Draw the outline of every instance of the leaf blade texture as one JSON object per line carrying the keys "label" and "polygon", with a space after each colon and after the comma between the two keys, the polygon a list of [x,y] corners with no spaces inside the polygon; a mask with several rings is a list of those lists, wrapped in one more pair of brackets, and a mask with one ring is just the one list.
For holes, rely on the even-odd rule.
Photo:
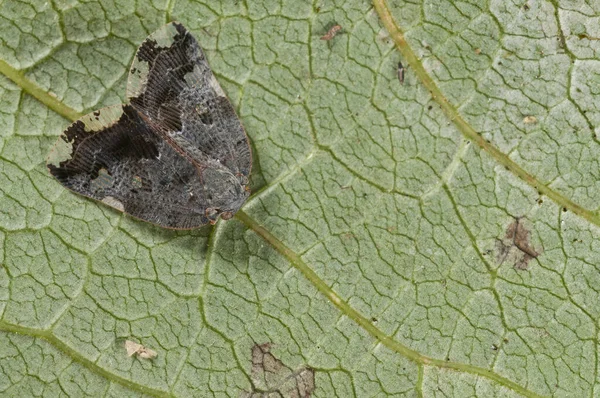
{"label": "leaf blade texture", "polygon": [[[238,396],[271,389],[322,396],[591,396],[597,383],[598,255],[597,177],[599,104],[596,99],[598,60],[598,7],[564,2],[530,2],[522,5],[497,1],[479,3],[351,1],[336,5],[264,0],[257,2],[48,2],[2,2],[0,8],[0,306],[0,392],[7,395],[140,396]],[[237,111],[253,144],[252,196],[235,219],[191,232],[163,231],[66,192],[45,171],[44,160],[49,147],[70,121],[93,109],[124,102],[127,72],[139,43],[168,20],[179,20],[196,35],[216,76]],[[272,368],[285,373],[264,376],[264,369],[253,367],[253,347],[268,347]],[[123,345],[129,339],[160,353],[152,361],[128,356]],[[329,41],[319,39],[336,23],[343,29]],[[404,66],[404,85],[398,81],[398,62]]]}

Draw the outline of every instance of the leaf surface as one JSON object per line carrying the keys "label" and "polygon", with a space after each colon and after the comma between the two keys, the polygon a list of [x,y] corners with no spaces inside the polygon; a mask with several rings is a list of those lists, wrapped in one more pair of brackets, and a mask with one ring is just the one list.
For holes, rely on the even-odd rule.
{"label": "leaf surface", "polygon": [[[301,1],[56,1],[50,2],[5,0],[0,8],[0,394],[10,396],[249,396],[265,391],[333,396],[595,396],[598,377],[599,260],[597,199],[600,195],[597,126],[600,121],[599,6],[591,2],[422,1],[346,1],[309,4]],[[137,46],[150,33],[169,20],[179,20],[199,38],[215,74],[238,111],[254,147],[253,195],[234,220],[189,232],[163,231],[64,190],[45,170],[45,155],[55,139],[77,115],[124,101],[127,72]],[[152,359],[127,355],[125,341],[137,342],[158,355]],[[335,23],[343,27],[332,40],[320,40]],[[398,81],[398,62],[404,64],[405,82]]]}

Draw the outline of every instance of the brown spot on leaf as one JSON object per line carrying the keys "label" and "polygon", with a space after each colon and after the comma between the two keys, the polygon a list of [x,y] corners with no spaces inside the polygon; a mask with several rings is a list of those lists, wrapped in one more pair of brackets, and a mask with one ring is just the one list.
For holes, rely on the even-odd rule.
{"label": "brown spot on leaf", "polygon": [[507,228],[505,237],[497,242],[498,260],[500,264],[507,262],[512,263],[515,268],[519,270],[524,270],[528,269],[528,264],[531,259],[536,258],[541,254],[534,248],[530,245],[530,232],[526,227],[521,218],[517,218]]}
{"label": "brown spot on leaf", "polygon": [[294,370],[287,366],[270,352],[272,346],[271,342],[262,344],[257,344],[252,347],[251,361],[252,359],[251,376],[253,386],[252,391],[245,391],[241,396],[245,398],[274,397],[305,398],[309,398],[315,389],[315,383],[314,370],[307,366],[303,366]]}
{"label": "brown spot on leaf", "polygon": [[595,41],[600,40],[600,38],[596,37],[593,37],[588,35],[584,33],[580,34],[579,34],[576,36],[580,39],[595,40]]}

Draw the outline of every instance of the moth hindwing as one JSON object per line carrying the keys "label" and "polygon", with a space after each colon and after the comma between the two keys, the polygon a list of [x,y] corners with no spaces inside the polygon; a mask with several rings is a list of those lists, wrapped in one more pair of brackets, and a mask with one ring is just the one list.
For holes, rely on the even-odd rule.
{"label": "moth hindwing", "polygon": [[203,52],[195,38],[181,24],[173,22],[164,26],[148,37],[137,50],[129,73],[127,89],[128,104],[105,107],[86,115],[73,123],[64,131],[50,153],[47,164],[51,174],[65,187],[79,194],[95,199],[137,218],[163,227],[175,229],[189,229],[216,222],[218,218],[229,219],[241,207],[249,195],[248,180],[251,169],[251,151],[245,131],[230,102],[214,76]]}

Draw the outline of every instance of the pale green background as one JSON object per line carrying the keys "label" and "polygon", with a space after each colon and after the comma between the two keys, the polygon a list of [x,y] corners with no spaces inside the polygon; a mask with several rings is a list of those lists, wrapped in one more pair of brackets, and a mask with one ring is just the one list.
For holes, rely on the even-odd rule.
{"label": "pale green background", "polygon": [[[600,121],[600,2],[595,0],[513,1],[388,0],[388,7],[418,61],[407,66],[404,86],[397,81],[396,68],[401,55],[370,2],[356,0],[136,1],[0,0],[0,73],[0,88],[0,396],[171,396],[234,397],[251,390],[250,351],[254,343],[272,342],[274,354],[293,370],[308,365],[316,370],[314,397],[335,397],[598,396],[598,327],[600,287],[597,201],[600,193],[600,149],[595,132]],[[66,191],[46,173],[44,161],[49,148],[74,115],[124,101],[127,71],[137,46],[147,35],[169,20],[179,20],[197,36],[221,85],[232,100],[254,145],[253,196],[242,209],[313,269],[319,278],[310,280],[262,238],[236,219],[190,232],[160,230]],[[517,216],[530,232],[530,245],[541,254],[522,271],[514,268],[518,248],[502,261],[498,245]],[[500,154],[481,149],[439,106],[444,99],[480,135],[509,159],[510,168],[499,162]],[[126,357],[123,342],[129,337],[159,352],[154,361]],[[376,327],[369,329],[316,288],[329,288]],[[445,96],[433,99],[417,71],[424,71]],[[318,39],[337,21],[344,30],[329,43]],[[524,181],[514,174],[519,165],[536,180]],[[525,116],[535,116],[537,123],[524,123]],[[539,184],[546,186],[548,195],[539,195]]]}

